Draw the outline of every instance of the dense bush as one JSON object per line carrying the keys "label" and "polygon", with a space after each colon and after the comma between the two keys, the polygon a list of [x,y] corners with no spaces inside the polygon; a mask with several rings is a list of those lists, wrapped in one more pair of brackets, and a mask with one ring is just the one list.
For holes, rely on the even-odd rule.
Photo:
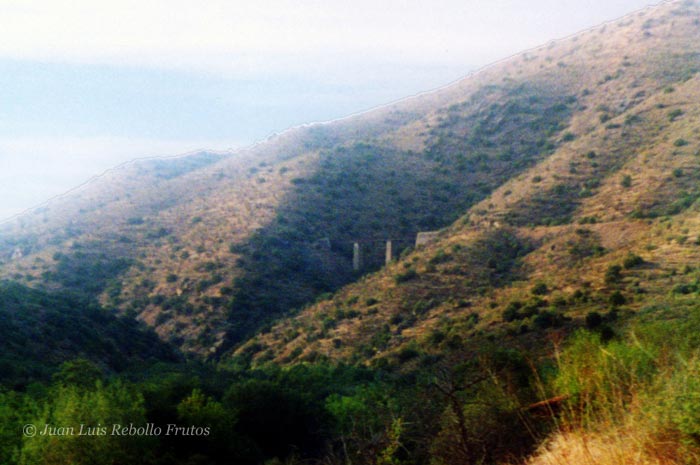
{"label": "dense bush", "polygon": [[24,386],[33,381],[47,380],[59,363],[82,355],[98,362],[110,370],[120,371],[149,359],[160,360],[177,360],[175,352],[159,340],[155,333],[140,326],[135,320],[125,317],[118,317],[87,297],[68,293],[51,293],[27,288],[16,283],[0,282],[0,386]]}
{"label": "dense bush", "polygon": [[604,278],[606,284],[614,284],[620,282],[622,279],[622,266],[615,264],[609,266],[606,270]]}
{"label": "dense bush", "polygon": [[623,260],[623,268],[628,269],[634,268],[640,266],[645,263],[643,258],[635,254],[630,252]]}

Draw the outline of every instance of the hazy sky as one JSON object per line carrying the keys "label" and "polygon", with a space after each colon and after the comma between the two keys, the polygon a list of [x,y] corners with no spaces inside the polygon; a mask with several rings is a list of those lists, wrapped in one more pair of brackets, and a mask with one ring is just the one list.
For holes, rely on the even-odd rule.
{"label": "hazy sky", "polygon": [[244,146],[294,125],[337,118],[452,82],[470,71],[517,52],[578,31],[654,3],[648,0],[323,0],[220,0],[192,1],[170,0],[0,0],[0,220],[63,192],[114,165],[137,157],[178,154],[198,148],[223,149]]}

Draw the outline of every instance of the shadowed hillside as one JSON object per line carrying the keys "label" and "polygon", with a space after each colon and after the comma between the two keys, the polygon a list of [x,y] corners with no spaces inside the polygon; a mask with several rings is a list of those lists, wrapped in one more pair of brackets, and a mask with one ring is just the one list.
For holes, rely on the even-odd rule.
{"label": "shadowed hillside", "polygon": [[97,304],[70,293],[47,293],[34,290],[12,283],[0,282],[0,379],[0,386],[13,387],[48,380],[56,367],[63,362],[80,357],[94,362],[104,369],[119,372],[147,362],[173,362],[181,359],[174,349],[162,343],[152,331],[143,328],[131,318],[118,317],[101,308]]}

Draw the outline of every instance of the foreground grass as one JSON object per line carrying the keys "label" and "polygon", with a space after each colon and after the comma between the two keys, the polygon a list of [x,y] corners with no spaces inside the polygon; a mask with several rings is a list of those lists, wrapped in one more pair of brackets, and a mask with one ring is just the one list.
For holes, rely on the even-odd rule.
{"label": "foreground grass", "polygon": [[599,465],[696,464],[700,463],[700,351],[696,341],[699,308],[695,307],[675,321],[654,321],[636,324],[623,340],[603,342],[598,335],[587,332],[578,333],[558,355],[556,374],[546,387],[568,399],[558,417],[558,428],[529,461],[527,465]]}

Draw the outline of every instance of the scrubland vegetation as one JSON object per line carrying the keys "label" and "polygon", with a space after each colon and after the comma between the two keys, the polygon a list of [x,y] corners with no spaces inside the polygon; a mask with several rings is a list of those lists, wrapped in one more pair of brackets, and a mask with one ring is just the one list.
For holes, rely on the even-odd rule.
{"label": "scrubland vegetation", "polygon": [[[0,456],[0,464],[192,464],[445,465],[475,463],[501,465],[690,464],[700,463],[700,202],[700,76],[697,2],[673,1],[500,62],[453,86],[378,111],[326,125],[298,129],[232,158],[200,153],[194,158],[132,166],[3,228],[0,238]],[[112,435],[113,426],[203,428],[207,435]],[[96,435],[22,435],[24,425],[95,428]],[[352,243],[364,241],[364,269],[352,270]],[[395,258],[384,265],[384,240],[395,240]],[[439,229],[427,243],[415,247],[416,232]]]}

